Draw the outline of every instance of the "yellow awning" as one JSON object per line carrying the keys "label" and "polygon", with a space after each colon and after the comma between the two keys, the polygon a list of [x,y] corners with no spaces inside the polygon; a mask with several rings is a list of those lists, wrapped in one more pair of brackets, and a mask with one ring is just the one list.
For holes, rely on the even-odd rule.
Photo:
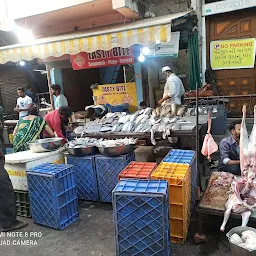
{"label": "yellow awning", "polygon": [[78,33],[78,32],[67,35],[52,37],[37,40],[30,45],[12,45],[0,48],[0,65],[10,61],[15,62],[22,60],[30,61],[36,58],[45,59],[49,57],[59,57],[65,54],[75,55],[81,52],[93,52],[97,50],[109,50],[115,47],[121,47],[126,48],[136,44],[148,45],[157,41],[166,42],[170,41],[171,37],[171,20],[186,16],[190,12],[180,13],[172,15],[168,15],[157,18],[149,19],[128,24],[121,26],[119,25],[109,26],[104,29],[100,28],[87,30],[82,33]]}

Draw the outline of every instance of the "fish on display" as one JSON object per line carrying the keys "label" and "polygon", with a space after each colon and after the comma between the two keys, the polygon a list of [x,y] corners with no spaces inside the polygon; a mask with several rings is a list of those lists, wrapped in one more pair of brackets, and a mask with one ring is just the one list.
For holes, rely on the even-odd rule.
{"label": "fish on display", "polygon": [[134,122],[137,118],[139,115],[139,114],[137,111],[136,113],[130,116],[130,122]]}
{"label": "fish on display", "polygon": [[135,126],[135,122],[133,121],[132,120],[129,124],[128,129],[127,127],[127,132],[129,132],[133,131]]}
{"label": "fish on display", "polygon": [[165,111],[164,116],[167,116],[171,111],[171,105],[167,105],[165,108]]}
{"label": "fish on display", "polygon": [[161,107],[160,110],[160,117],[163,117],[165,114],[166,106],[165,105]]}
{"label": "fish on display", "polygon": [[75,134],[80,135],[84,132],[84,126],[79,126],[75,128],[74,131]]}
{"label": "fish on display", "polygon": [[94,138],[90,138],[84,137],[86,138],[76,138],[73,140],[67,143],[66,144],[65,146],[69,148],[76,148],[96,146],[96,145],[98,141],[98,140]]}
{"label": "fish on display", "polygon": [[130,122],[127,122],[123,125],[122,132],[127,132],[130,124]]}
{"label": "fish on display", "polygon": [[153,119],[154,118],[158,117],[157,116],[157,113],[155,108],[152,112]]}
{"label": "fish on display", "polygon": [[183,106],[180,108],[179,109],[177,112],[177,116],[183,116],[185,112],[186,108],[187,107]]}
{"label": "fish on display", "polygon": [[159,117],[160,115],[160,108],[158,107],[155,109],[156,113],[156,117]]}
{"label": "fish on display", "polygon": [[146,108],[143,113],[145,115],[151,115],[152,113],[152,108]]}
{"label": "fish on display", "polygon": [[139,123],[143,123],[144,122],[150,118],[148,115],[146,115],[142,114],[144,115],[139,115],[136,119],[135,123],[136,123],[137,126]]}
{"label": "fish on display", "polygon": [[115,147],[119,146],[134,145],[137,143],[137,140],[132,138],[125,138],[125,139],[109,140],[104,140],[97,143],[97,147]]}

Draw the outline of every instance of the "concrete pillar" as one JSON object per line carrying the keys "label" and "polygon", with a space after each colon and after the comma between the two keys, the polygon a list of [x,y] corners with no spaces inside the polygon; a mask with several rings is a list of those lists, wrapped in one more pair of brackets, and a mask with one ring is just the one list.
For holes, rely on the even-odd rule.
{"label": "concrete pillar", "polygon": [[141,63],[139,62],[135,62],[134,67],[135,77],[136,85],[137,97],[138,107],[139,109],[139,105],[142,100],[143,102],[143,93],[142,76],[142,70]]}

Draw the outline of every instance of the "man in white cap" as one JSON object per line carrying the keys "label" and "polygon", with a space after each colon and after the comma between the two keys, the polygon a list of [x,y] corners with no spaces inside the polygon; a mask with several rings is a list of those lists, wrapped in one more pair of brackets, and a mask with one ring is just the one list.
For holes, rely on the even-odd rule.
{"label": "man in white cap", "polygon": [[185,91],[183,84],[180,78],[174,74],[169,66],[166,66],[162,68],[162,72],[166,75],[166,85],[165,83],[163,98],[158,101],[158,103],[159,105],[164,104],[168,104],[175,105],[175,109],[182,104],[181,101],[181,97],[184,95]]}

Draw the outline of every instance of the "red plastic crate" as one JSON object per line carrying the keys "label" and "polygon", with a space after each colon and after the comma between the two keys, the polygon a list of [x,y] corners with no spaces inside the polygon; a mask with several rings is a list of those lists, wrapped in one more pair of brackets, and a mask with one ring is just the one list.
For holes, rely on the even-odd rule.
{"label": "red plastic crate", "polygon": [[156,163],[142,162],[131,162],[119,175],[119,181],[123,178],[129,178],[146,179],[150,179],[151,177],[151,173],[156,169],[157,165]]}

